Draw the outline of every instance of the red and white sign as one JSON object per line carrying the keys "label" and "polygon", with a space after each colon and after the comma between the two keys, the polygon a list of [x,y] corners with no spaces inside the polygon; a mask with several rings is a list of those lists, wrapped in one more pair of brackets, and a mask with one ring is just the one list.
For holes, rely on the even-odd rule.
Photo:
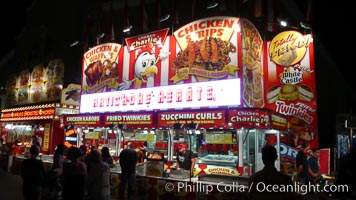
{"label": "red and white sign", "polygon": [[170,28],[166,28],[166,29],[161,30],[144,34],[128,38],[125,39],[126,45],[129,51],[132,51],[143,47],[150,43],[154,45],[161,45],[164,43],[168,33],[169,29]]}
{"label": "red and white sign", "polygon": [[270,119],[269,112],[265,111],[257,110],[258,109],[254,110],[230,110],[229,113],[229,122],[233,123],[244,124],[252,124],[265,125],[270,123]]}

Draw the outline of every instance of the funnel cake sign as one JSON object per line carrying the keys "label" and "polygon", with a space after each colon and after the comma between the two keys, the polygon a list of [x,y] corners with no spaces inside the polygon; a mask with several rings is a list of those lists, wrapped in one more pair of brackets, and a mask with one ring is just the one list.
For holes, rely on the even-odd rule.
{"label": "funnel cake sign", "polygon": [[285,67],[288,67],[295,64],[301,60],[304,56],[306,53],[308,46],[310,37],[306,37],[306,39],[301,33],[294,31],[285,31],[275,36],[271,42],[269,49],[270,55],[271,60],[277,64],[281,65]]}

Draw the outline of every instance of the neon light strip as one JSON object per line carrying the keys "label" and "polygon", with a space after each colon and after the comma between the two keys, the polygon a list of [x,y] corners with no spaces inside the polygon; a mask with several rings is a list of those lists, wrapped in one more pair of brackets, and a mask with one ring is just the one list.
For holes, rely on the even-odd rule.
{"label": "neon light strip", "polygon": [[128,90],[103,93],[87,94],[81,96],[80,113],[108,112],[127,111],[155,110],[172,109],[192,108],[226,106],[238,106],[241,104],[240,99],[240,79],[225,79],[227,80],[212,81],[206,82],[157,87]]}

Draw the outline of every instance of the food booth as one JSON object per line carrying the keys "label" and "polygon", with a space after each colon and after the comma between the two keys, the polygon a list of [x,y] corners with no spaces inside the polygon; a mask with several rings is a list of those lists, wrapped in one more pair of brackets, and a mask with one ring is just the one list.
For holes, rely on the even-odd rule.
{"label": "food booth", "polygon": [[[248,177],[262,168],[261,149],[264,144],[275,145],[279,155],[276,164],[277,169],[291,175],[295,172],[294,161],[301,141],[306,140],[311,141],[313,146],[317,146],[318,140],[315,88],[315,72],[313,60],[313,46],[311,35],[303,35],[296,31],[287,31],[279,33],[272,41],[263,41],[256,27],[247,19],[223,16],[215,16],[194,21],[176,30],[172,36],[168,35],[169,29],[160,30],[125,39],[125,46],[115,43],[100,44],[89,49],[83,56],[83,63],[80,105],[80,114],[63,116],[64,140],[66,145],[94,145],[98,147],[108,146],[117,166],[112,170],[112,193],[114,197],[117,193],[120,173],[119,162],[119,152],[127,142],[131,142],[135,148],[146,142],[150,157],[137,175],[138,193],[146,198],[161,197],[182,197],[190,199],[205,197],[213,199],[227,197],[232,193],[235,197],[244,195],[243,191]],[[175,167],[175,152],[179,143],[186,143],[197,158],[193,176],[170,176]],[[222,193],[217,186],[222,182],[233,189]],[[181,184],[192,186],[196,191],[180,189]],[[167,188],[167,183],[172,183],[172,188]]]}
{"label": "food booth", "polygon": [[63,141],[63,129],[60,125],[60,117],[58,117],[64,113],[75,112],[79,112],[79,109],[74,107],[74,106],[57,103],[53,103],[49,104],[45,104],[19,107],[8,109],[3,109],[1,113],[2,117],[0,120],[2,128],[0,133],[7,143],[13,143],[13,155],[23,155],[25,148],[27,151],[35,139],[40,145],[42,154],[53,154],[56,144]]}
{"label": "food booth", "polygon": [[279,33],[270,41],[263,41],[256,27],[247,19],[223,16],[215,16],[194,21],[174,31],[173,35],[168,35],[169,29],[160,30],[125,39],[125,46],[115,43],[107,43],[96,45],[83,54],[83,59],[81,105],[79,118],[94,115],[98,117],[95,127],[84,123],[76,125],[66,120],[64,126],[80,131],[81,129],[93,134],[95,139],[81,139],[82,135],[92,137],[87,134],[78,134],[77,145],[83,142],[97,143],[99,147],[105,145],[109,146],[113,155],[118,156],[121,149],[128,141],[139,147],[143,141],[148,143],[148,151],[156,155],[163,155],[164,171],[156,177],[142,175],[138,181],[142,190],[140,194],[173,195],[163,188],[175,164],[175,154],[178,143],[186,142],[197,158],[193,177],[176,180],[190,183],[194,180],[212,184],[223,180],[230,183],[237,180],[246,183],[246,178],[263,167],[261,160],[261,147],[266,144],[275,145],[279,154],[276,167],[286,174],[294,175],[295,171],[294,165],[296,153],[300,147],[301,140],[309,140],[313,147],[318,145],[318,140],[313,42],[311,35],[303,35],[296,31],[287,31]]}
{"label": "food booth", "polygon": [[63,88],[64,64],[61,59],[53,59],[48,62],[47,67],[40,64],[33,66],[33,70],[25,69],[16,74],[13,74],[8,77],[6,88],[5,108],[1,110],[1,114],[0,123],[1,127],[0,135],[6,143],[13,143],[15,149],[13,153],[18,155],[22,154],[25,147],[29,147],[34,139],[41,145],[41,154],[52,154],[56,145],[63,141],[63,127],[60,126],[60,116],[66,114],[74,114],[79,112],[80,85],[76,84],[69,84],[67,88]]}

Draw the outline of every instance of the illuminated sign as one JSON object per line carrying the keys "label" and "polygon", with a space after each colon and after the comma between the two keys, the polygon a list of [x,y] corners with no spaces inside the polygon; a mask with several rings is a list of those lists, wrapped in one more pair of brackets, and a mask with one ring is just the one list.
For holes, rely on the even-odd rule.
{"label": "illuminated sign", "polygon": [[189,123],[210,124],[221,124],[225,123],[225,112],[223,111],[201,111],[197,112],[175,112],[163,113],[159,113],[158,120],[158,124],[165,124],[184,123]]}
{"label": "illuminated sign", "polygon": [[100,115],[78,115],[74,116],[70,115],[72,116],[66,116],[64,120],[64,123],[75,124],[100,124],[101,120],[101,119]]}
{"label": "illuminated sign", "polygon": [[105,118],[105,124],[112,124],[116,123],[121,124],[152,124],[152,117],[153,119],[152,113],[149,113],[145,114],[142,113],[138,114],[124,114],[106,115]]}
{"label": "illuminated sign", "polygon": [[65,134],[64,145],[68,148],[72,146],[76,146],[77,140],[77,134],[78,134],[77,130],[73,129],[70,129],[66,130]]}
{"label": "illuminated sign", "polygon": [[240,105],[240,79],[228,79],[226,80],[212,81],[177,85],[148,88],[102,93],[86,94],[81,96],[81,100],[80,113],[128,111],[149,110],[174,109],[185,108],[213,107],[220,106],[236,106]]}
{"label": "illuminated sign", "polygon": [[229,120],[231,123],[246,124],[266,125],[266,124],[270,123],[270,120],[269,113],[265,111],[255,110],[230,110],[229,113]]}
{"label": "illuminated sign", "polygon": [[25,120],[44,119],[50,119],[54,118],[55,110],[55,108],[42,108],[38,109],[33,109],[18,111],[7,112],[3,112],[1,117],[1,121],[16,120]]}

